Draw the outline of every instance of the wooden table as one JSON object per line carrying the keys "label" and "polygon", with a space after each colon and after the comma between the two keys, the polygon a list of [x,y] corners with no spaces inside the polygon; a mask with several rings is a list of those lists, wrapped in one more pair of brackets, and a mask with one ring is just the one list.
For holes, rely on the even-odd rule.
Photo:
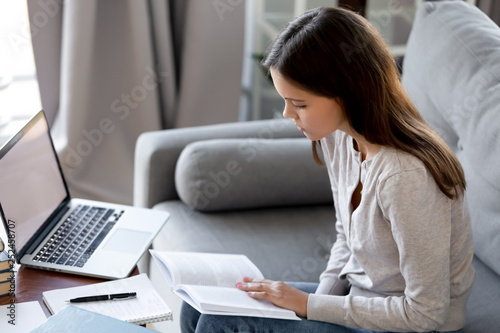
{"label": "wooden table", "polygon": [[[52,315],[43,301],[42,292],[49,290],[73,287],[95,283],[104,282],[108,280],[64,273],[30,268],[26,268],[21,266],[18,271],[15,278],[16,287],[15,296],[15,303],[19,303],[33,301],[38,301],[47,317],[48,316]],[[0,297],[0,305],[8,305],[14,297],[8,295]],[[136,266],[130,275],[131,276],[140,274]]]}

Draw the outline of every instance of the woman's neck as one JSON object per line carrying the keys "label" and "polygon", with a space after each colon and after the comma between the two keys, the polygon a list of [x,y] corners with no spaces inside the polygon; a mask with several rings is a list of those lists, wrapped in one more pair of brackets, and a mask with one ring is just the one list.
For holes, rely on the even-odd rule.
{"label": "woman's neck", "polygon": [[356,150],[361,153],[362,157],[362,161],[369,160],[373,158],[380,150],[382,146],[377,144],[374,144],[369,142],[362,136],[356,133],[349,134],[353,137],[353,145]]}

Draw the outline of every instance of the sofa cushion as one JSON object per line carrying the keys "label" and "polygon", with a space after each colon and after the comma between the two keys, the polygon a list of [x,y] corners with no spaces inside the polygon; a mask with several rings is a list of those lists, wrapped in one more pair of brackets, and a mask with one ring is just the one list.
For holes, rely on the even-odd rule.
{"label": "sofa cushion", "polygon": [[500,318],[499,314],[500,304],[500,277],[475,256],[472,264],[476,271],[476,275],[471,295],[467,303],[466,318],[466,325],[462,333],[475,333],[498,332],[500,328]]}
{"label": "sofa cushion", "polygon": [[172,216],[153,242],[153,248],[157,250],[222,253],[245,254],[256,264],[266,278],[276,280],[318,282],[320,273],[325,269],[332,245],[336,239],[335,224],[335,212],[332,205],[274,208],[205,213],[190,209],[180,201],[167,201],[157,205],[153,208],[168,211]]}
{"label": "sofa cushion", "polygon": [[467,195],[471,217],[476,255],[488,266],[500,275],[500,96],[500,28],[477,8],[461,1],[446,1],[442,2],[425,3],[419,7],[408,42],[403,67],[403,83],[409,95],[423,116],[456,153],[464,169],[468,186]]}
{"label": "sofa cushion", "polygon": [[312,158],[311,140],[303,138],[296,139],[224,139],[201,141],[189,144],[182,152],[177,163],[175,177],[176,188],[180,198],[189,207],[203,211],[214,211],[283,206],[318,204],[333,202],[326,168],[317,165]]}

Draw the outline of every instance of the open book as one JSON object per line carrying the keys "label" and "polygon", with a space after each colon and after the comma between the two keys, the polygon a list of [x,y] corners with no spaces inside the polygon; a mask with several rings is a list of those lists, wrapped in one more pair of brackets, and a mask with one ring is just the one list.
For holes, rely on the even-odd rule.
{"label": "open book", "polygon": [[280,308],[269,302],[252,298],[245,292],[236,288],[236,282],[243,282],[243,277],[247,276],[257,279],[265,279],[259,269],[244,255],[199,253],[187,252],[170,252],[150,250],[153,257],[161,269],[167,281],[174,293],[201,313],[207,314],[260,317],[283,319],[300,320],[293,311]]}

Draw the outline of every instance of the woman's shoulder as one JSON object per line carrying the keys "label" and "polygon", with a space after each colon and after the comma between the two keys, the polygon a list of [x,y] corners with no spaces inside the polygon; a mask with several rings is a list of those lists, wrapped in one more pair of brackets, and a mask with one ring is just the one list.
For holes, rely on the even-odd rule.
{"label": "woman's shoulder", "polygon": [[414,155],[404,151],[390,147],[384,146],[383,148],[384,154],[383,158],[385,163],[396,171],[401,171],[421,168],[425,168],[424,164],[419,158]]}
{"label": "woman's shoulder", "polygon": [[384,146],[379,153],[381,155],[375,158],[371,169],[377,173],[379,182],[384,181],[391,177],[398,176],[402,178],[427,178],[431,175],[422,161],[414,155],[391,147]]}

